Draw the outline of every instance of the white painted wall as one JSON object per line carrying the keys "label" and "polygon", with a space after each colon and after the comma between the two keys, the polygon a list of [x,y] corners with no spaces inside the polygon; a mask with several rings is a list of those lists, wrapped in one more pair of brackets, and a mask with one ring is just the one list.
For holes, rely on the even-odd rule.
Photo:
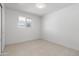
{"label": "white painted wall", "polygon": [[51,13],[47,15],[44,16],[42,22],[43,22],[42,25],[42,38],[49,41],[59,44],[63,45],[67,47],[79,50],[79,4],[74,4],[76,5],[70,6],[60,10],[53,13]]}
{"label": "white painted wall", "polygon": [[[6,8],[5,13],[6,22],[5,20],[6,27],[5,25],[6,29],[6,44],[12,44],[26,41],[31,40],[40,39],[40,17],[32,14],[21,12],[10,9]],[[17,25],[18,16],[27,16],[25,17],[30,16],[32,19],[32,26],[30,27],[22,28],[18,28]]]}

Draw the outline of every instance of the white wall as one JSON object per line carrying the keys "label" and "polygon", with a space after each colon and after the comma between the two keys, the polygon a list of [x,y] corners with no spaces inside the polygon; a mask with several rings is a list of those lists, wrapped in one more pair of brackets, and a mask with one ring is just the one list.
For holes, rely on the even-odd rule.
{"label": "white wall", "polygon": [[[31,40],[40,39],[40,17],[32,14],[21,12],[10,9],[6,8],[6,9],[5,13],[6,11],[5,15],[6,21],[5,20],[6,27],[5,25],[6,29],[6,44],[12,44],[26,41]],[[30,16],[32,19],[32,26],[30,27],[22,28],[18,28],[17,25],[18,16],[27,16],[25,17]]]}
{"label": "white wall", "polygon": [[42,22],[43,20],[42,33],[43,31],[42,35],[43,37],[42,38],[49,41],[62,45],[66,46],[67,47],[79,50],[79,4],[74,4],[76,5],[70,6],[60,10],[53,13],[51,13],[47,15],[44,16]]}

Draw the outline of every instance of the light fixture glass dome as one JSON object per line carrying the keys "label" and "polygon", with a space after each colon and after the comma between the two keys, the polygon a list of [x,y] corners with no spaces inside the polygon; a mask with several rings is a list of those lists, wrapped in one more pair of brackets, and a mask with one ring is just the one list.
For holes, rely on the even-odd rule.
{"label": "light fixture glass dome", "polygon": [[45,8],[46,6],[46,4],[44,3],[37,3],[36,6],[38,8]]}

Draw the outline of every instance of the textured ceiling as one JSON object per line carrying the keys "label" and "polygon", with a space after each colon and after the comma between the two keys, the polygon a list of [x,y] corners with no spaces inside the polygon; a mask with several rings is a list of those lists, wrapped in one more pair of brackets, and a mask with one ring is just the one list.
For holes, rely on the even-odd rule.
{"label": "textured ceiling", "polygon": [[42,9],[37,8],[35,4],[36,3],[7,3],[5,4],[6,8],[9,8],[14,9],[20,11],[32,13],[37,15],[42,16],[49,13],[54,12],[61,9],[74,4],[70,3],[46,3],[46,7]]}

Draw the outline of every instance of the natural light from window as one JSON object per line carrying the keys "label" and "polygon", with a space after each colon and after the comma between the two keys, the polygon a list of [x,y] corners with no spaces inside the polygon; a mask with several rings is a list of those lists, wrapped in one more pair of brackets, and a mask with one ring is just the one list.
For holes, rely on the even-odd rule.
{"label": "natural light from window", "polygon": [[22,16],[19,16],[18,19],[18,27],[22,28],[21,27],[23,28],[28,27],[32,26],[31,25],[31,21],[32,22],[31,18],[26,17]]}

